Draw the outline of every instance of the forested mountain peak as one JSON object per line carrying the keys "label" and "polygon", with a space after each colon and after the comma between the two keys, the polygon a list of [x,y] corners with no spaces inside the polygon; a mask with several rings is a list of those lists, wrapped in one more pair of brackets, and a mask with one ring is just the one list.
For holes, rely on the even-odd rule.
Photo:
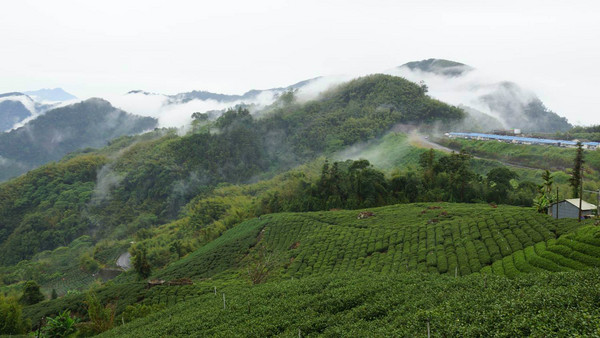
{"label": "forested mountain peak", "polygon": [[[392,73],[397,74],[415,82],[423,82],[428,88],[432,96],[451,104],[468,106],[501,122],[503,129],[520,129],[525,132],[540,132],[549,133],[568,130],[572,127],[566,118],[560,116],[545,106],[540,98],[531,90],[524,88],[513,82],[502,79],[497,79],[475,68],[458,62],[440,59],[430,59],[419,61],[409,62],[395,69]],[[464,125],[464,130],[472,130],[468,123]]]}
{"label": "forested mountain peak", "polygon": [[27,123],[22,127],[0,134],[0,155],[4,159],[0,165],[2,169],[0,176],[0,180],[5,180],[50,161],[58,160],[69,152],[88,147],[103,147],[109,140],[122,135],[136,134],[155,127],[157,122],[154,118],[136,116],[115,108],[106,99],[92,98],[87,100],[67,106],[51,110]]}
{"label": "forested mountain peak", "polygon": [[450,77],[463,75],[465,73],[473,70],[473,68],[465,64],[453,61],[442,59],[438,59],[432,58],[424,60],[409,62],[399,67],[406,67],[412,70],[419,70],[425,72],[430,72]]}

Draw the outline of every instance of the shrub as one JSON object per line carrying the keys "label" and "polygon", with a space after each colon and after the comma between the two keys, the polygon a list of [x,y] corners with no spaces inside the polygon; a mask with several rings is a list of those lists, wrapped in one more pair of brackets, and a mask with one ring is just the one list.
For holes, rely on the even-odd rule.
{"label": "shrub", "polygon": [[21,304],[28,305],[32,305],[40,302],[45,300],[45,296],[40,292],[40,286],[34,281],[28,281],[25,285],[23,294],[19,301]]}
{"label": "shrub", "polygon": [[86,302],[88,309],[88,314],[91,324],[92,330],[96,333],[100,333],[108,330],[112,328],[114,324],[115,310],[116,310],[114,304],[108,304],[105,306],[102,305],[98,297],[95,293],[91,292],[87,294],[87,298]]}
{"label": "shrub", "polygon": [[69,310],[65,310],[55,317],[51,317],[47,318],[47,323],[42,329],[43,335],[50,337],[65,337],[72,333],[76,331],[75,323],[79,322],[77,318],[71,318]]}
{"label": "shrub", "polygon": [[28,319],[24,318],[22,314],[22,307],[14,298],[7,298],[0,292],[0,335],[14,335],[23,334],[27,332],[31,325]]}

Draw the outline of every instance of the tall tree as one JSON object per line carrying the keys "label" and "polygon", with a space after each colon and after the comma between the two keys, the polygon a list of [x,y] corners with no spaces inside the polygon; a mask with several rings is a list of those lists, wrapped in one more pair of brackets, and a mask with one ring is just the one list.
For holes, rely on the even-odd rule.
{"label": "tall tree", "polygon": [[433,149],[429,149],[431,150],[425,152],[420,155],[419,163],[423,170],[423,182],[428,186],[434,185],[435,172],[434,168],[435,162],[435,153]]}
{"label": "tall tree", "polygon": [[508,203],[508,193],[513,190],[510,180],[518,178],[518,174],[515,172],[505,167],[498,167],[500,168],[495,168],[489,171],[487,177],[489,193],[488,196],[489,201],[492,201],[498,203]]}
{"label": "tall tree", "polygon": [[580,186],[582,183],[582,179],[581,175],[582,167],[584,162],[583,155],[583,146],[581,142],[577,142],[577,148],[576,155],[574,161],[574,165],[573,169],[572,176],[569,181],[572,188],[574,198],[580,198]]}
{"label": "tall tree", "polygon": [[544,191],[545,189],[546,194],[551,194],[552,192],[552,186],[554,182],[554,178],[550,171],[546,169],[542,174],[542,178],[544,182],[543,185]]}
{"label": "tall tree", "polygon": [[139,247],[133,247],[130,252],[133,257],[133,265],[135,270],[138,274],[140,278],[144,279],[149,277],[151,273],[151,267],[148,261],[147,256],[147,251],[146,247],[143,246]]}
{"label": "tall tree", "polygon": [[27,305],[31,305],[36,304],[44,300],[45,300],[45,296],[41,293],[39,285],[34,281],[28,281],[25,285],[24,291],[22,296],[19,301],[23,304]]}

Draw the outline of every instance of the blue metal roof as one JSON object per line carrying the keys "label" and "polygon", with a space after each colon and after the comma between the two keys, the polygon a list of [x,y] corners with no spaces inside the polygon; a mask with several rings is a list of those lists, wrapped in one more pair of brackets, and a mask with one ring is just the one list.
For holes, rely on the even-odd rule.
{"label": "blue metal roof", "polygon": [[[490,134],[476,133],[470,133],[452,132],[448,135],[475,138],[483,138],[499,140],[510,141],[524,142],[540,144],[555,145],[576,145],[577,142],[566,140],[561,140],[545,139],[526,137],[513,136],[503,135]],[[582,142],[583,145],[589,146],[600,147],[600,142]]]}

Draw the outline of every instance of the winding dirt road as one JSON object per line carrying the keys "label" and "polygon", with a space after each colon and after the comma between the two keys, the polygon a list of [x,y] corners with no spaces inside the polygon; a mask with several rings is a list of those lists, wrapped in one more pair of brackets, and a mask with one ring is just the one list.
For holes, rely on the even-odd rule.
{"label": "winding dirt road", "polygon": [[[416,131],[409,132],[409,140],[411,144],[417,147],[424,148],[431,148],[442,151],[447,153],[456,152],[456,150],[443,146],[432,141],[426,136],[421,134]],[[473,156],[473,158],[478,159],[500,162],[504,165],[519,168],[537,170],[542,169],[508,162],[506,162],[496,159]]]}

